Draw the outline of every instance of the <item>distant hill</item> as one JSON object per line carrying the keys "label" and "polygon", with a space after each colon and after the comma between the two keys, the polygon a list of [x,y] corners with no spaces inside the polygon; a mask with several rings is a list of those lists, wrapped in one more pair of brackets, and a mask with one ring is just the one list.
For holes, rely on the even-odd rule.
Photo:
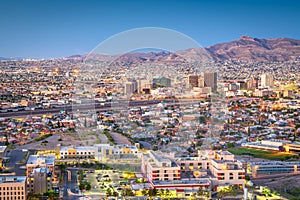
{"label": "distant hill", "polygon": [[[81,55],[74,55],[65,58],[70,59],[83,60],[87,58],[101,60],[110,62],[129,63],[163,63],[177,63],[201,58],[202,59],[220,61],[230,61],[253,62],[258,62],[291,61],[300,60],[300,40],[288,38],[260,39],[247,36],[241,36],[240,38],[234,41],[217,44],[203,48],[194,48],[172,52],[150,52],[146,53],[134,52],[127,53],[120,55],[107,55],[92,53]],[[0,57],[0,60],[21,60],[21,58],[6,58]]]}
{"label": "distant hill", "polygon": [[209,47],[205,48],[215,60],[222,61],[229,60],[249,62],[274,61],[285,61],[300,60],[300,40],[286,38],[266,39],[262,39],[254,38],[247,36],[242,36],[237,40],[229,42],[217,44]]}
{"label": "distant hill", "polygon": [[90,54],[89,57],[97,58],[101,60],[106,60],[130,63],[149,62],[156,63],[154,62],[165,63],[176,62],[186,60],[192,60],[201,57],[201,59],[208,59],[218,61],[235,61],[248,62],[289,61],[300,60],[300,40],[286,38],[264,39],[253,38],[248,36],[242,36],[237,40],[218,44],[204,48],[194,48],[172,52],[153,52],[143,53],[133,52],[124,54],[120,56],[117,55],[113,56],[94,54]]}

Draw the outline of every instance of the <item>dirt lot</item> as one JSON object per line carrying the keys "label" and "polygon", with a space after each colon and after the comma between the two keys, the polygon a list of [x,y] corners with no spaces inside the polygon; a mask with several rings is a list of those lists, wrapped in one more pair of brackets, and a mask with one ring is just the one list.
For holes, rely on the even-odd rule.
{"label": "dirt lot", "polygon": [[274,190],[278,193],[279,193],[284,197],[291,199],[295,198],[296,199],[300,199],[300,175],[285,175],[281,176],[269,178],[266,178],[254,180],[252,180],[256,185],[267,186],[272,190]]}
{"label": "dirt lot", "polygon": [[[20,149],[26,149],[47,150],[53,150],[56,148],[57,144],[61,144],[61,146],[68,146],[72,145],[77,146],[85,146],[90,145],[88,146],[98,143],[107,143],[108,141],[105,135],[104,134],[100,134],[94,131],[87,131],[83,133],[65,132],[67,133],[57,134],[49,137],[43,140],[38,142],[34,142],[18,147]],[[43,144],[43,141],[47,141],[46,143],[44,142]]]}

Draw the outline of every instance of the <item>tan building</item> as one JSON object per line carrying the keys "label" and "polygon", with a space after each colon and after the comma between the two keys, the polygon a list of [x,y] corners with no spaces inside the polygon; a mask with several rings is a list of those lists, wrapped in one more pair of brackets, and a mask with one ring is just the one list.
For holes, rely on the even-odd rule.
{"label": "tan building", "polygon": [[95,158],[96,148],[91,146],[79,146],[73,147],[75,146],[71,146],[67,147],[60,147],[60,159],[93,159]]}
{"label": "tan building", "polygon": [[273,75],[269,74],[262,74],[261,77],[261,86],[264,87],[272,87],[274,86],[274,82]]}
{"label": "tan building", "polygon": [[217,72],[205,72],[204,75],[204,81],[205,87],[210,87],[213,92],[215,92],[217,89]]}
{"label": "tan building", "polygon": [[[186,182],[186,184],[181,183],[179,188],[191,188],[194,190],[200,187],[212,188],[216,191],[219,186],[224,186],[233,185],[242,187],[245,179],[245,169],[243,168],[243,164],[235,159],[234,155],[227,151],[198,151],[198,157],[170,158],[166,157],[160,153],[151,151],[147,154],[143,154],[142,165],[142,172],[152,185],[157,188],[161,187],[165,188],[169,185],[174,184],[182,180],[196,181],[198,184],[191,184],[191,182]],[[206,180],[204,184],[200,184],[199,180]],[[165,184],[167,180],[169,184]]]}
{"label": "tan building", "polygon": [[0,200],[26,200],[27,195],[26,194],[26,176],[5,176],[0,178]]}
{"label": "tan building", "polygon": [[156,181],[160,180],[167,181],[180,180],[180,166],[170,159],[158,153],[159,152],[150,151],[149,154],[144,154],[142,158],[142,173],[144,173],[149,181]]}
{"label": "tan building", "polygon": [[53,183],[57,183],[58,179],[57,175],[55,173],[55,156],[53,155],[30,155],[28,160],[26,166],[27,171],[26,172],[28,188],[29,192],[33,193],[35,189],[34,188],[40,186],[36,186],[33,184],[40,184],[39,181],[34,181],[34,179],[32,179],[35,173],[33,173],[38,171],[35,169],[39,169],[42,168],[47,169],[47,179],[49,177],[48,174],[49,173],[51,173],[51,184]]}

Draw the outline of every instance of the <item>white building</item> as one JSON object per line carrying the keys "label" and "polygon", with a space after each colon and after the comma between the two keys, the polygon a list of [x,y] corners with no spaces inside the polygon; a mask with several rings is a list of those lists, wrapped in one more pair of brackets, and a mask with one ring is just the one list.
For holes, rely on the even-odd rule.
{"label": "white building", "polygon": [[264,87],[273,87],[274,85],[273,75],[269,74],[262,74],[261,77],[261,86]]}

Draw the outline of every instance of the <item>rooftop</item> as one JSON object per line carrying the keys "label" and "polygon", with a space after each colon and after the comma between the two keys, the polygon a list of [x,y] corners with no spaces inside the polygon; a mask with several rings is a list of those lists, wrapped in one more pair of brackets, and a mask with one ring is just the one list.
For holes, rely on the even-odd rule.
{"label": "rooftop", "polygon": [[3,176],[5,177],[1,177],[0,180],[0,184],[7,183],[12,183],[25,182],[26,178],[26,176]]}
{"label": "rooftop", "polygon": [[39,164],[54,165],[55,157],[54,155],[45,156],[43,155],[30,155],[28,160],[27,163],[28,164]]}
{"label": "rooftop", "polygon": [[177,185],[188,184],[186,185],[191,184],[210,184],[210,181],[206,179],[202,179],[200,180],[174,180],[170,181],[172,180],[158,181],[153,181],[151,182],[155,185]]}
{"label": "rooftop", "polygon": [[6,150],[7,146],[0,146],[0,152],[4,152]]}

